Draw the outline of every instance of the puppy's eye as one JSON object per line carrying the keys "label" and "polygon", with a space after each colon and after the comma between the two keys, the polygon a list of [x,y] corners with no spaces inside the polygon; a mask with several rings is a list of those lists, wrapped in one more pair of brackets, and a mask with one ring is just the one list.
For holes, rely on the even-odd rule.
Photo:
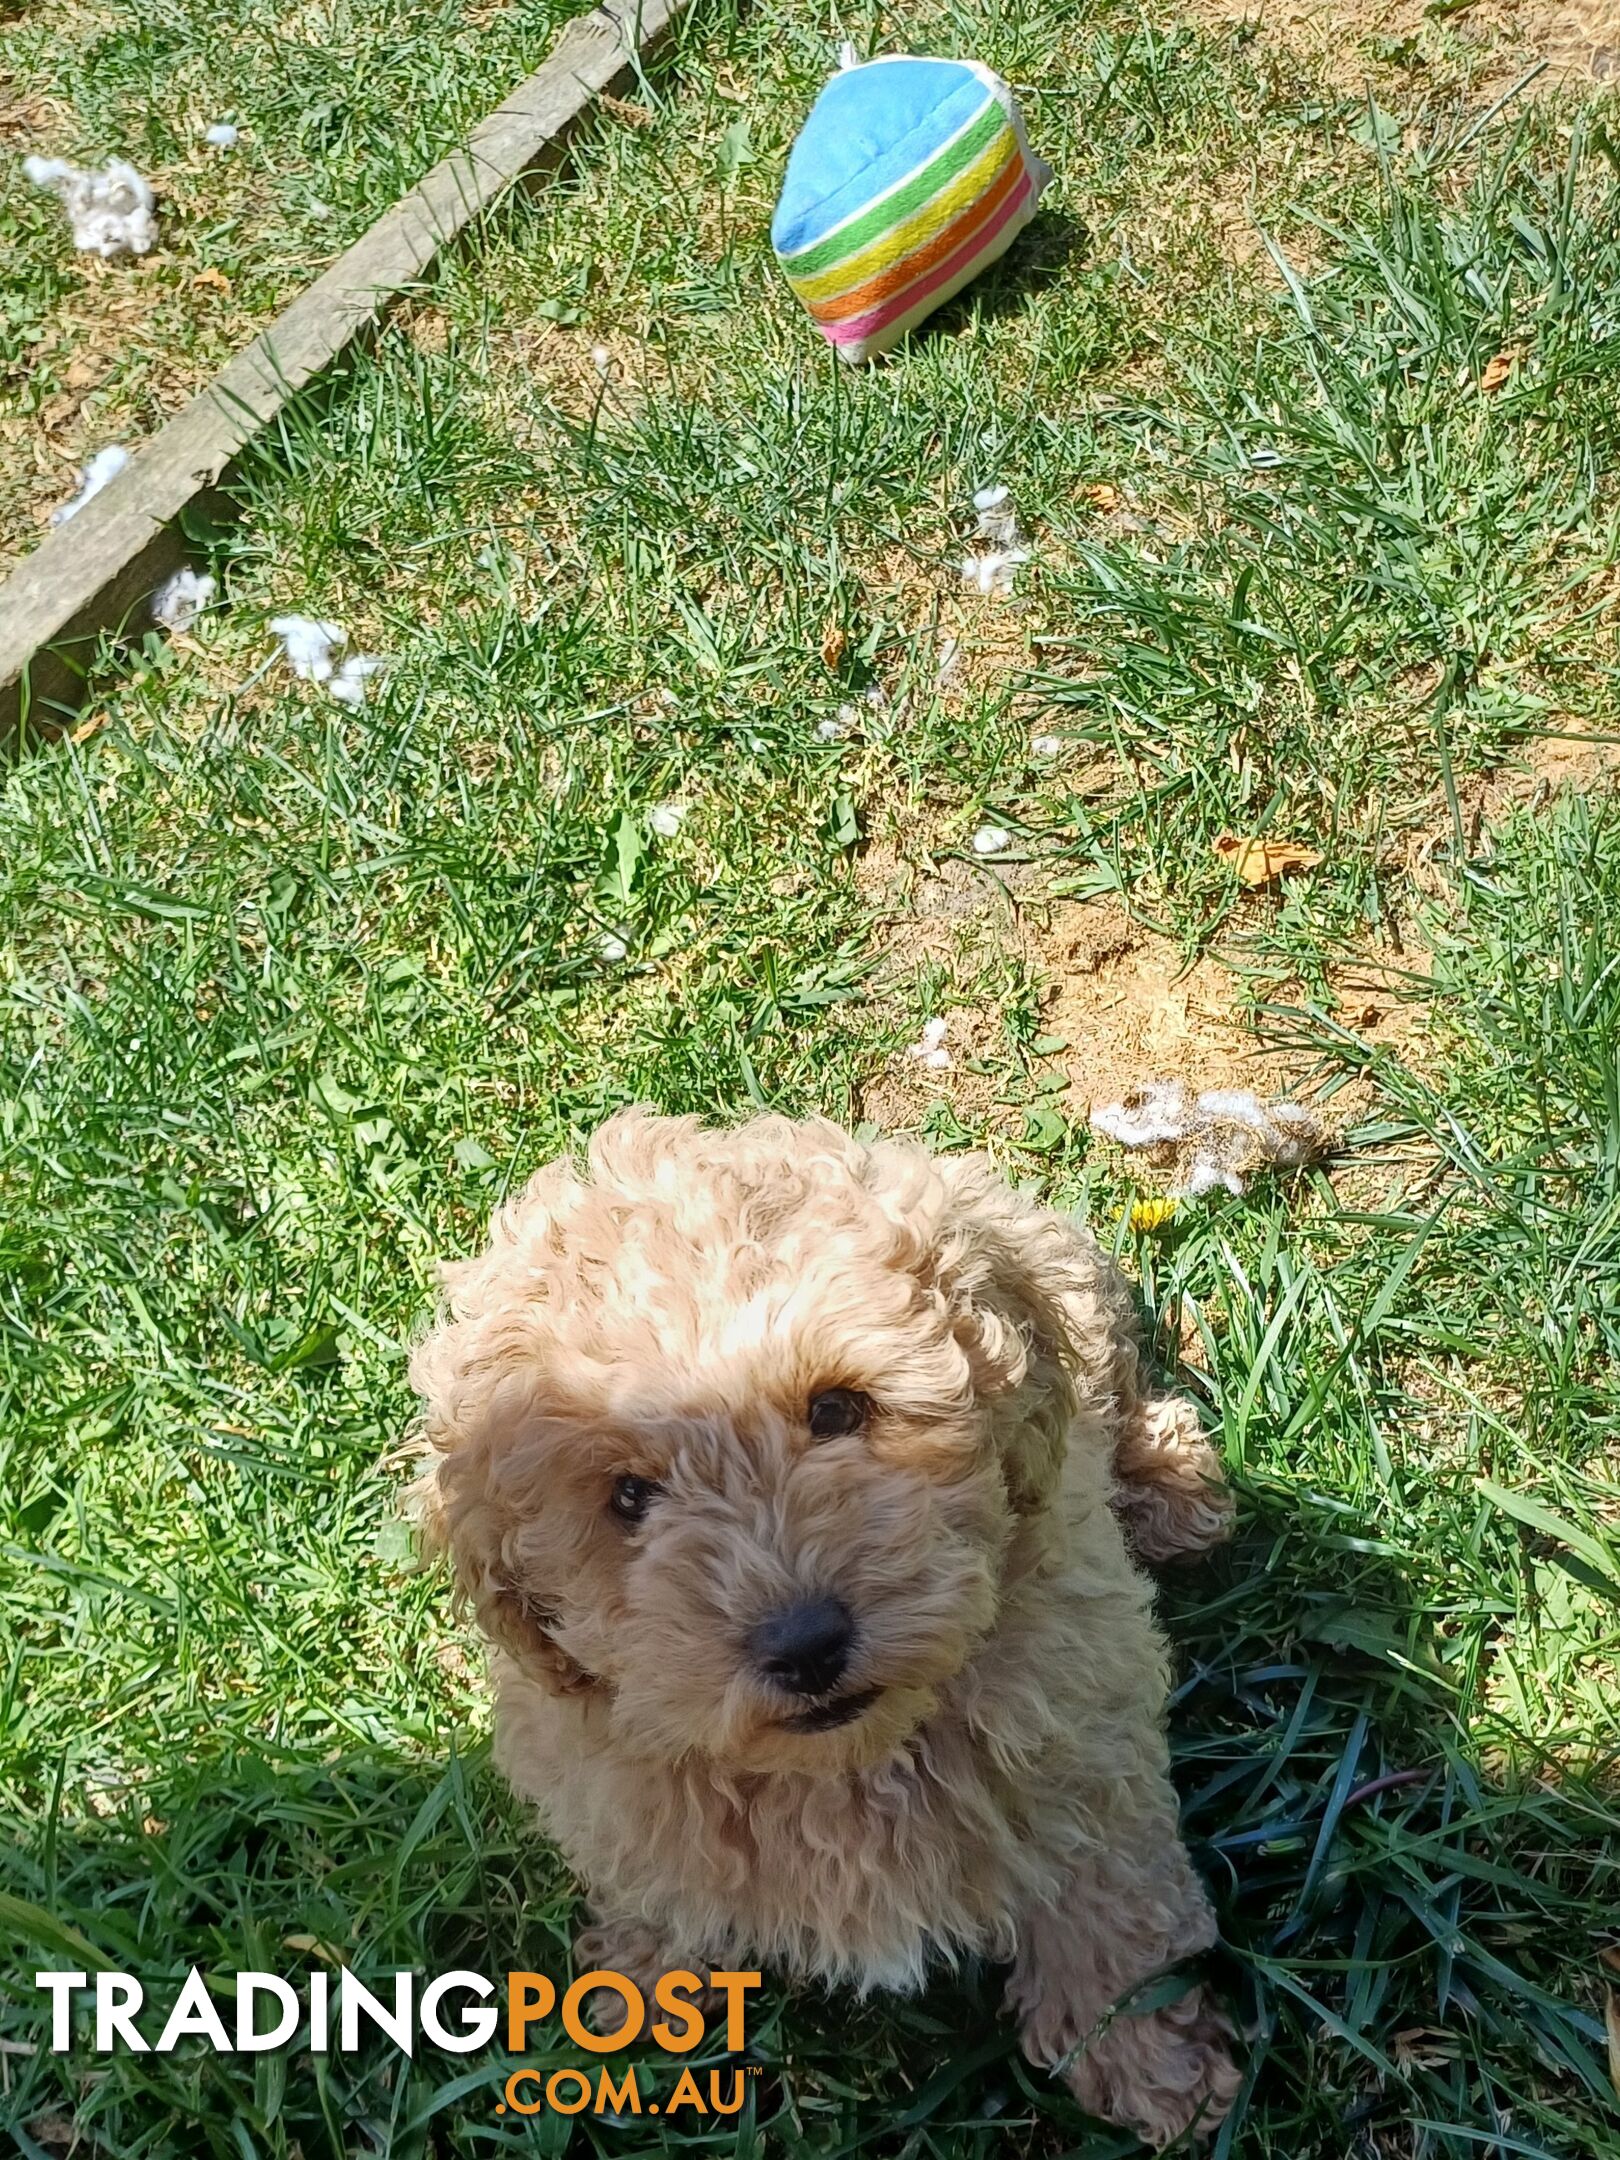
{"label": "puppy's eye", "polygon": [[867,1396],[841,1387],[818,1392],[810,1398],[808,1421],[812,1436],[819,1439],[846,1436],[861,1430],[868,1418],[871,1406]]}
{"label": "puppy's eye", "polygon": [[615,1481],[610,1498],[610,1508],[616,1517],[626,1523],[639,1523],[647,1514],[660,1489],[655,1481],[632,1474],[625,1474]]}

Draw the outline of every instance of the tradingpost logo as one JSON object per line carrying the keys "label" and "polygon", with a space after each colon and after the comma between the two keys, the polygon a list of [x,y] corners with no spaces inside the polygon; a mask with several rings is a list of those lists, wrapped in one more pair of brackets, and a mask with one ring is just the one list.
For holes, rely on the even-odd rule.
{"label": "tradingpost logo", "polygon": [[[552,2042],[551,2020],[588,2060],[576,2065],[515,2065],[504,2079],[496,2114],[736,2115],[744,2104],[748,2074],[734,2064],[709,2071],[705,2082],[684,2062],[668,2096],[657,2097],[643,2084],[641,2065],[607,2063],[645,2035],[660,2052],[679,2061],[708,2038],[718,2000],[726,2050],[734,2056],[744,2048],[747,1998],[762,1985],[759,1971],[672,1969],[657,1978],[649,1998],[635,1980],[608,1969],[585,1971],[561,1989],[545,1974],[509,1970],[499,1982],[461,1968],[429,1979],[406,1969],[378,1979],[385,1992],[375,1992],[347,1968],[309,1973],[302,1990],[281,1974],[250,1970],[210,1979],[194,1966],[160,2019],[136,1975],[110,1971],[36,1971],[34,1985],[50,1997],[51,2051],[66,2054],[74,2044],[75,1997],[86,1992],[93,2052],[170,2053],[182,2040],[199,2039],[219,2054],[253,2054],[301,2046],[311,2054],[355,2053],[375,2032],[410,2057],[419,2043],[452,2054],[471,2054],[491,2043],[501,2026],[507,2054],[520,2057],[540,2039]],[[617,2025],[600,2031],[585,2021],[585,2006],[597,1995],[616,1997],[622,2015]]]}

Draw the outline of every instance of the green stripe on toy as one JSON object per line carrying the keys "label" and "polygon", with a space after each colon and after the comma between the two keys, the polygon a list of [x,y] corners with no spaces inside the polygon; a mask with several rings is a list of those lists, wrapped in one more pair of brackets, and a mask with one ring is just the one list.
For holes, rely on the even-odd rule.
{"label": "green stripe on toy", "polygon": [[786,276],[822,333],[846,359],[861,360],[882,352],[1005,252],[1033,214],[1051,171],[1030,152],[1020,113],[1008,85],[979,63],[896,56],[846,68],[825,87],[794,144],[772,225],[772,243]]}

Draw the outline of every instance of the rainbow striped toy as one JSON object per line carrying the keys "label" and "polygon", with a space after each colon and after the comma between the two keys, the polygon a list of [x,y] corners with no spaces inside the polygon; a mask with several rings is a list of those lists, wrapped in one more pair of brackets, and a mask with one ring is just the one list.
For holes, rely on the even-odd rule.
{"label": "rainbow striped toy", "polygon": [[1004,253],[1032,216],[1051,172],[1029,149],[1022,120],[1009,86],[986,66],[954,60],[890,56],[846,68],[824,88],[793,147],[772,225],[772,244],[788,280],[824,336],[846,360],[858,363],[887,349]]}

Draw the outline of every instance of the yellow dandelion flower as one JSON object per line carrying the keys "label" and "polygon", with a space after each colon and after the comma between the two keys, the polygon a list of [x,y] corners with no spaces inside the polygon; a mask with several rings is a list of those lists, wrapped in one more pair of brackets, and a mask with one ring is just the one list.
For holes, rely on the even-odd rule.
{"label": "yellow dandelion flower", "polygon": [[1167,1197],[1154,1197],[1134,1202],[1128,1210],[1127,1219],[1130,1228],[1139,1231],[1153,1231],[1162,1227],[1177,1214],[1178,1201]]}

